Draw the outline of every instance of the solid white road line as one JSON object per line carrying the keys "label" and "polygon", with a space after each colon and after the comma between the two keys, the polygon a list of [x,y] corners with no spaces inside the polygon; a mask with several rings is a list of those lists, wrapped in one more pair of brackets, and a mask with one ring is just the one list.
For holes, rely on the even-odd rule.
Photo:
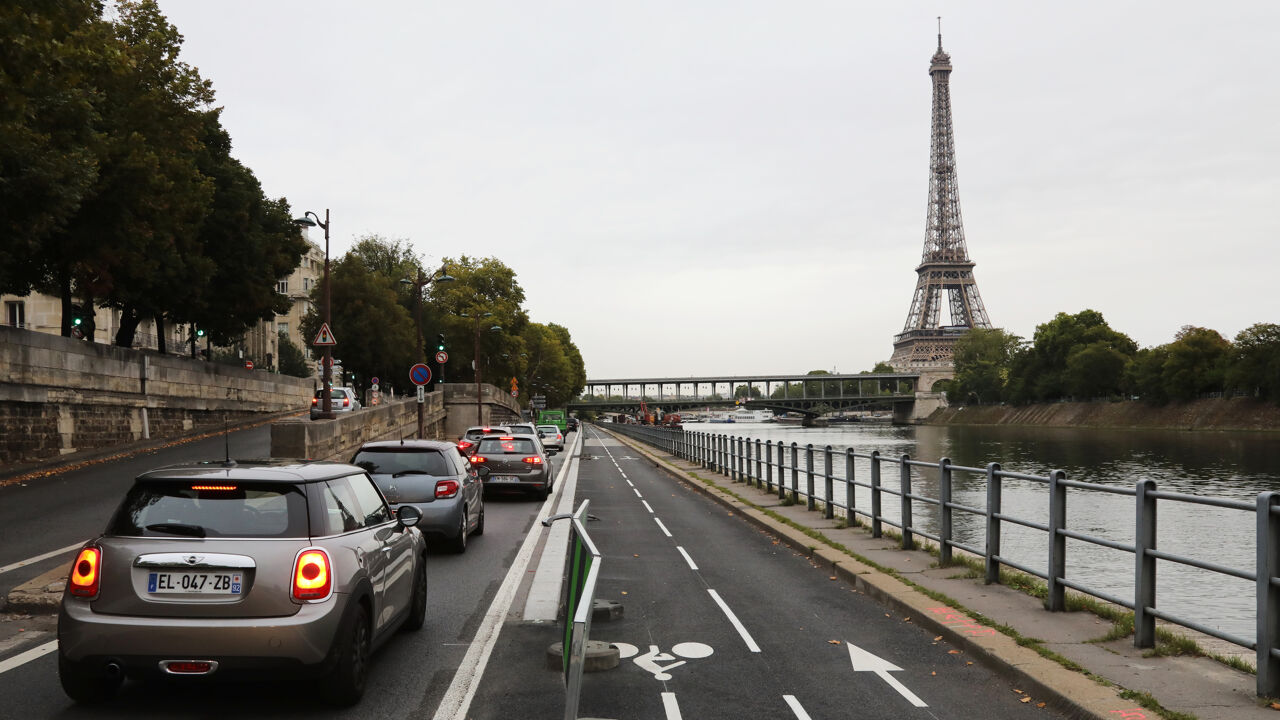
{"label": "solid white road line", "polygon": [[926,703],[913,693],[887,671],[878,671],[876,674],[903,696],[907,700],[916,707],[927,707]]}
{"label": "solid white road line", "polygon": [[682,720],[682,716],[674,693],[664,691],[661,695],[666,716],[666,720]]}
{"label": "solid white road line", "polygon": [[761,652],[761,650],[749,633],[725,602],[714,589],[707,589],[713,599],[721,608],[731,623],[738,632],[751,652]]}
{"label": "solid white road line", "polygon": [[811,720],[811,718],[793,695],[784,695],[783,698],[798,720]]}
{"label": "solid white road line", "polygon": [[434,716],[434,720],[452,720],[465,717],[496,643],[503,623],[525,574],[535,548],[541,535],[540,518],[535,517],[534,524],[528,533],[483,620],[449,687],[446,691]]}
{"label": "solid white road line", "polygon": [[677,550],[684,558],[692,570],[697,571],[698,567],[692,559],[690,555],[682,548],[684,547],[677,546]]}
{"label": "solid white road line", "polygon": [[653,518],[663,533],[668,537],[672,537],[672,535],[658,517]]}
{"label": "solid white road line", "polygon": [[0,674],[20,666],[26,663],[44,656],[57,650],[58,642],[56,639],[14,656],[4,661],[0,662]]}
{"label": "solid white road line", "polygon": [[24,567],[61,554],[66,553],[79,548],[84,544],[84,540],[57,550],[56,550],[15,563],[0,567],[0,574]]}

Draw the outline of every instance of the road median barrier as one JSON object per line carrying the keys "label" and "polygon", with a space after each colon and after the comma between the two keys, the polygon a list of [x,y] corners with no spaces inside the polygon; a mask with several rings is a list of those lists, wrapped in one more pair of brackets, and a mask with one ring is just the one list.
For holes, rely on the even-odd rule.
{"label": "road median barrier", "polygon": [[51,570],[16,587],[7,594],[3,610],[10,613],[26,613],[34,615],[57,614],[70,568],[70,564]]}

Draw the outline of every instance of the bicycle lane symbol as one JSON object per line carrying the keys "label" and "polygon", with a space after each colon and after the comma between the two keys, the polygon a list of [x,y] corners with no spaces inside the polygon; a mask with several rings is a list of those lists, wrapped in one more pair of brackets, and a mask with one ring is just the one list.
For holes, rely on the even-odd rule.
{"label": "bicycle lane symbol", "polygon": [[[674,645],[670,654],[661,651],[658,645],[650,645],[647,653],[640,655],[639,647],[621,642],[612,642],[613,646],[618,649],[620,660],[635,657],[634,663],[645,671],[653,674],[655,680],[664,681],[670,680],[672,676],[668,671],[686,664],[688,660],[706,658],[713,654],[714,650],[710,646],[696,642],[687,642]],[[672,662],[665,666],[658,663]]]}

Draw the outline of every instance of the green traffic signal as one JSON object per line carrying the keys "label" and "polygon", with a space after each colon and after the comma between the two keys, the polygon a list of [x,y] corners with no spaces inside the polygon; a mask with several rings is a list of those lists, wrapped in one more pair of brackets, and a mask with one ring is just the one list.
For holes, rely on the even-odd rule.
{"label": "green traffic signal", "polygon": [[205,333],[203,329],[197,329],[196,332],[196,336],[198,337],[202,337],[206,334]]}
{"label": "green traffic signal", "polygon": [[445,350],[445,338],[443,334],[438,334],[438,343],[437,348],[440,352]]}
{"label": "green traffic signal", "polygon": [[73,325],[76,326],[80,326],[84,320],[80,317],[76,317],[74,318],[73,319]]}

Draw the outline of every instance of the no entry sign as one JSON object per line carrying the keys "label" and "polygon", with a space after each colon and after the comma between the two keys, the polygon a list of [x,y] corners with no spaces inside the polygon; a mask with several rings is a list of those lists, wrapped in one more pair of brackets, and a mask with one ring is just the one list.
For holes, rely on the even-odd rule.
{"label": "no entry sign", "polygon": [[421,386],[425,385],[430,382],[432,373],[430,369],[427,365],[419,363],[412,366],[409,373],[411,381],[416,385]]}

